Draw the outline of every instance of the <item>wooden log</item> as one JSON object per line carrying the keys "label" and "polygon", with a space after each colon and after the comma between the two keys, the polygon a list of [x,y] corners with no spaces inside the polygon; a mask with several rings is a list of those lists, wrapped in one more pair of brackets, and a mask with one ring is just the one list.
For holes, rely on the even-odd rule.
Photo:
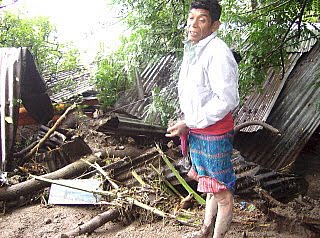
{"label": "wooden log", "polygon": [[83,234],[89,234],[93,232],[93,231],[106,223],[115,219],[119,217],[120,213],[118,209],[112,209],[107,211],[97,215],[97,216],[85,223],[72,230],[57,236],[56,238],[62,238],[75,237],[79,236]]}
{"label": "wooden log", "polygon": [[[101,152],[100,156],[90,155],[85,158],[89,163],[93,163],[97,162],[98,164],[102,163],[101,157],[107,156],[113,158],[121,157],[125,157],[125,159],[121,160],[117,163],[110,164],[106,169],[115,169],[124,165],[129,166],[136,156],[138,160],[145,157],[143,157],[145,151],[132,147],[128,146],[121,150],[117,150],[112,147],[108,148],[104,151]],[[20,197],[48,187],[50,184],[45,182],[36,180],[35,179],[31,179],[9,187],[0,187],[0,201],[11,201]],[[83,161],[79,160],[60,169],[42,176],[41,177],[49,179],[67,179],[76,177],[82,175],[87,171],[91,169],[89,164]],[[150,149],[152,150],[147,150],[146,155],[150,153],[155,153],[155,149]],[[133,158],[130,157],[133,156]]]}
{"label": "wooden log", "polygon": [[[33,179],[28,180],[12,186],[8,187],[0,187],[0,201],[8,201],[16,199],[20,197],[45,188],[51,184],[41,181],[39,181],[33,178]],[[60,169],[51,173],[46,174],[40,177],[51,179],[62,179],[73,178],[83,173],[91,167],[86,163],[80,160],[79,160]],[[85,159],[91,163],[99,162],[101,159],[94,155],[90,155]]]}

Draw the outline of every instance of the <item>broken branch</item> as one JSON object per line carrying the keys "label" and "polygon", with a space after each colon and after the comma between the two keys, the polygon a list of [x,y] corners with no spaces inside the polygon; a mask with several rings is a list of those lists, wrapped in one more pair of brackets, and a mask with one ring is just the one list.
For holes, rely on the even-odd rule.
{"label": "broken branch", "polygon": [[120,216],[120,212],[116,209],[112,209],[98,215],[86,223],[83,224],[72,230],[57,236],[57,238],[61,238],[74,237],[79,236],[83,234],[91,233],[96,229],[100,227],[106,223],[115,219],[119,217]]}
{"label": "broken branch", "polygon": [[[48,183],[46,182],[40,181],[33,178],[33,179],[28,180],[9,187],[0,187],[0,201],[6,201],[13,200],[17,198],[48,187]],[[89,168],[88,164],[84,163],[83,161],[79,160],[62,168],[51,173],[46,174],[40,177],[49,179],[53,179],[72,178],[84,173]],[[93,163],[101,160],[100,158],[92,155],[87,158],[87,162]]]}
{"label": "broken branch", "polygon": [[29,158],[36,153],[36,152],[39,148],[49,137],[56,129],[66,117],[68,113],[72,111],[76,106],[76,104],[73,104],[73,105],[67,108],[66,110],[56,122],[54,125],[46,134],[38,143],[24,158],[25,160]]}
{"label": "broken branch", "polygon": [[96,163],[94,164],[91,163],[85,160],[81,159],[82,160],[89,165],[94,168],[102,174],[109,182],[113,187],[114,189],[118,190],[119,188],[119,187],[108,175],[100,166],[100,165]]}
{"label": "broken branch", "polygon": [[177,190],[158,170],[151,164],[150,165],[151,169],[156,173],[157,173],[157,174],[160,178],[174,193],[181,199],[185,198],[177,191]]}

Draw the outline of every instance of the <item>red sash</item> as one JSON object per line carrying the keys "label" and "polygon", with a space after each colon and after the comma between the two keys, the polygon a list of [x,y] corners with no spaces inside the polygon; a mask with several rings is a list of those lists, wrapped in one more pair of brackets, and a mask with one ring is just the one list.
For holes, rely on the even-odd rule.
{"label": "red sash", "polygon": [[234,122],[231,111],[224,117],[224,118],[214,124],[209,126],[205,128],[199,129],[190,129],[190,131],[197,134],[208,135],[218,135],[226,133],[234,129]]}

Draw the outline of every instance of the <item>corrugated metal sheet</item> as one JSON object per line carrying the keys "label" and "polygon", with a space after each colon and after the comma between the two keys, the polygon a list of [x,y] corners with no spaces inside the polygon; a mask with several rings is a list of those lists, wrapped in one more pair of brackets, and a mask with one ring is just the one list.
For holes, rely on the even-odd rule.
{"label": "corrugated metal sheet", "polygon": [[[287,79],[280,88],[265,88],[265,92],[259,95],[252,96],[250,101],[246,104],[253,105],[270,105],[271,109],[263,110],[257,107],[256,114],[264,117],[267,122],[281,131],[281,136],[276,136],[271,134],[263,129],[253,133],[240,133],[236,135],[235,142],[236,147],[246,159],[253,161],[257,163],[273,169],[284,169],[290,167],[314,132],[318,127],[320,123],[320,112],[318,107],[320,100],[320,86],[315,84],[320,83],[320,44],[318,41],[312,48],[309,53],[305,53],[301,57],[293,55],[296,59],[292,61]],[[271,101],[275,101],[273,108],[270,102],[267,92],[273,93],[277,91],[277,96]],[[240,118],[247,116],[245,111],[242,115],[240,110]],[[248,114],[247,120],[251,120],[252,116]],[[265,99],[258,100],[263,94]],[[270,110],[270,115],[263,113]]]}
{"label": "corrugated metal sheet", "polygon": [[55,103],[68,102],[75,100],[79,97],[83,96],[88,93],[95,96],[96,92],[94,85],[90,80],[90,72],[83,67],[78,68],[80,69],[75,70],[58,72],[57,74],[53,74],[44,76],[46,82],[49,90],[50,99]]}
{"label": "corrugated metal sheet", "polygon": [[[124,110],[128,113],[140,119],[146,118],[146,107],[151,103],[152,99],[152,92],[156,86],[160,89],[165,89],[162,95],[167,98],[177,98],[176,93],[176,82],[170,79],[171,67],[175,64],[176,60],[174,54],[170,54],[161,58],[158,63],[150,65],[144,69],[140,76],[140,79],[142,83],[140,89],[135,88],[127,91],[122,95],[115,105],[115,108]],[[139,90],[144,92],[144,96],[142,99],[139,96]],[[155,118],[155,123],[159,123],[159,119]]]}
{"label": "corrugated metal sheet", "polygon": [[34,120],[40,123],[47,123],[53,116],[53,110],[51,102],[46,92],[45,84],[37,69],[31,54],[27,48],[0,48],[0,85],[0,103],[1,125],[0,129],[1,149],[1,166],[0,170],[4,170],[10,166],[15,140],[15,136],[17,128],[18,115],[20,103],[22,103],[28,112]]}
{"label": "corrugated metal sheet", "polygon": [[[319,112],[315,109],[319,94],[320,89],[313,86],[315,82],[315,71],[318,65],[310,66],[317,63],[316,61],[306,64],[307,57],[317,59],[320,50],[315,46],[308,56],[302,54],[310,51],[316,40],[312,40],[302,43],[300,49],[296,49],[291,54],[285,66],[285,74],[282,78],[282,72],[278,73],[271,68],[262,88],[259,92],[255,92],[249,96],[244,105],[235,112],[235,122],[237,125],[243,122],[255,120],[265,121],[280,130],[283,135],[279,137],[271,134],[263,129],[259,126],[251,126],[241,131],[235,138],[235,146],[246,159],[273,169],[279,169],[291,165],[319,125]],[[129,114],[134,115],[141,119],[145,119],[145,107],[152,102],[151,93],[155,85],[160,85],[160,88],[165,89],[165,98],[172,99],[177,102],[177,97],[176,82],[170,81],[168,71],[172,64],[176,63],[174,57],[170,55],[162,58],[158,64],[148,67],[141,76],[145,98],[140,100],[136,89],[126,92],[121,99],[116,103],[116,108],[124,108]],[[302,76],[300,71],[305,72]],[[157,123],[156,117],[154,122]]]}
{"label": "corrugated metal sheet", "polygon": [[[248,98],[241,108],[235,113],[235,124],[240,124],[247,121],[259,120],[260,121],[266,121],[281,91],[288,78],[300,57],[303,52],[308,52],[315,43],[315,40],[310,40],[302,43],[301,48],[294,53],[291,53],[285,65],[285,73],[286,74],[282,75],[282,71],[279,72],[274,69],[270,69],[265,80],[261,90],[257,90],[257,91],[250,94]],[[242,129],[242,131],[249,132],[257,131],[259,129],[263,129],[259,126],[254,125],[246,128]]]}

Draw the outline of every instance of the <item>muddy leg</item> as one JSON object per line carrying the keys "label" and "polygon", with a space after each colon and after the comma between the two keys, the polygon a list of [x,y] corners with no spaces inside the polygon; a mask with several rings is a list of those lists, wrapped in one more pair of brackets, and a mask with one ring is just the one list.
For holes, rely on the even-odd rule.
{"label": "muddy leg", "polygon": [[208,227],[209,229],[208,238],[212,238],[214,228],[214,224],[215,224],[218,206],[217,202],[215,199],[214,195],[210,193],[208,193],[206,199],[206,205],[205,212],[204,225]]}
{"label": "muddy leg", "polygon": [[230,227],[233,215],[233,197],[232,193],[228,190],[225,190],[225,191],[214,194],[214,197],[218,205],[218,209],[216,221],[215,225],[213,238],[223,238]]}
{"label": "muddy leg", "polygon": [[198,231],[192,232],[187,234],[182,237],[184,238],[212,238],[215,220],[215,217],[217,213],[217,202],[216,202],[214,197],[213,194],[207,194],[206,201],[205,213],[204,222],[202,228]]}

